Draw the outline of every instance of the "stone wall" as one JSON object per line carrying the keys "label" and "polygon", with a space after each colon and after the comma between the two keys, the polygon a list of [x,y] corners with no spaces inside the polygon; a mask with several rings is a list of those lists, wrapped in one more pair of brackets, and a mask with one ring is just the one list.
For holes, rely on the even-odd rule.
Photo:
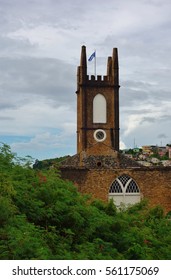
{"label": "stone wall", "polygon": [[61,170],[61,175],[63,179],[67,179],[73,182],[78,188],[81,193],[91,193],[93,197],[106,201],[108,200],[108,194],[110,186],[117,177],[121,175],[126,174],[133,178],[139,187],[142,198],[148,198],[150,206],[160,205],[164,208],[166,212],[171,211],[171,168],[130,168],[122,169],[124,168],[112,169],[101,169],[103,168],[91,169],[82,168],[62,167]]}

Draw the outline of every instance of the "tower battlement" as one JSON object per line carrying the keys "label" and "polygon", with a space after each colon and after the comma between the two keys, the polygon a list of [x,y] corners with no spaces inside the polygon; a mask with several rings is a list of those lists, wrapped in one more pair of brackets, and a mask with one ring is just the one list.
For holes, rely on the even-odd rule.
{"label": "tower battlement", "polygon": [[113,48],[113,52],[112,56],[108,57],[107,66],[107,75],[103,76],[101,75],[97,75],[97,77],[93,75],[89,76],[88,74],[87,76],[87,64],[86,47],[84,46],[82,46],[80,64],[80,66],[78,66],[77,77],[77,87],[78,89],[80,85],[84,85],[91,86],[89,85],[100,86],[119,86],[119,72],[118,53],[117,48]]}
{"label": "tower battlement", "polygon": [[[106,75],[96,75],[98,76],[92,75],[86,75],[85,79],[84,80],[82,79],[80,80],[79,78],[78,83],[79,85],[94,86],[98,87],[101,86],[101,87],[106,86],[115,86],[110,76]],[[119,86],[118,84],[117,86]]]}

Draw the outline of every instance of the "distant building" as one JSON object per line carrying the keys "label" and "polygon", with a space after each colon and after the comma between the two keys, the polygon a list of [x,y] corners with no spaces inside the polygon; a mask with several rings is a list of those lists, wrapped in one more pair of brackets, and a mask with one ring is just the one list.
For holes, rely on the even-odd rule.
{"label": "distant building", "polygon": [[166,155],[167,151],[166,147],[158,147],[158,153],[160,157],[162,157]]}
{"label": "distant building", "polygon": [[126,154],[126,157],[133,159],[133,155],[131,154]]}
{"label": "distant building", "polygon": [[171,158],[171,148],[169,148],[168,151],[168,156],[170,160]]}
{"label": "distant building", "polygon": [[154,146],[142,146],[142,153],[144,154],[151,155],[155,152],[154,151],[152,147]]}
{"label": "distant building", "polygon": [[171,166],[171,160],[163,160],[162,159],[161,164],[166,167],[167,166]]}
{"label": "distant building", "polygon": [[140,154],[139,157],[140,160],[144,160],[148,157],[144,154]]}
{"label": "distant building", "polygon": [[138,161],[138,163],[146,167],[151,167],[153,164],[147,161]]}
{"label": "distant building", "polygon": [[139,153],[141,149],[139,148],[134,148],[133,151],[135,153]]}
{"label": "distant building", "polygon": [[152,157],[150,160],[151,163],[155,164],[159,164],[160,162],[160,160],[158,158]]}
{"label": "distant building", "polygon": [[171,159],[171,144],[167,144],[169,145],[166,145],[166,149],[168,154],[168,158]]}

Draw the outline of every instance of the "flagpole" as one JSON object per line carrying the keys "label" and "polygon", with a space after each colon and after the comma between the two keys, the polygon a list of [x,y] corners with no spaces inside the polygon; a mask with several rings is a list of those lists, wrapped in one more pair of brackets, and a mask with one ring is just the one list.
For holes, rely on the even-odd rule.
{"label": "flagpole", "polygon": [[92,61],[94,58],[94,75],[96,79],[96,50],[94,50],[94,51],[89,58],[88,61]]}
{"label": "flagpole", "polygon": [[94,59],[95,57],[94,62],[94,70],[95,80],[96,78],[96,49],[95,51],[95,55]]}

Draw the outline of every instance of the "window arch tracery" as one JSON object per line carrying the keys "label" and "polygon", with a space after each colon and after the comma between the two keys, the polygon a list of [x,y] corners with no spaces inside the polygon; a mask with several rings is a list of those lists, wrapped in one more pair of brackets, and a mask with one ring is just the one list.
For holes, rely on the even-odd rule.
{"label": "window arch tracery", "polygon": [[109,189],[109,199],[113,199],[116,206],[120,206],[122,203],[126,205],[129,205],[134,204],[140,202],[140,190],[137,184],[129,175],[125,174],[123,174],[115,179],[112,183]]}
{"label": "window arch tracery", "polygon": [[136,183],[130,176],[124,174],[116,178],[116,179],[111,185],[109,191],[109,193],[140,193],[139,188]]}

